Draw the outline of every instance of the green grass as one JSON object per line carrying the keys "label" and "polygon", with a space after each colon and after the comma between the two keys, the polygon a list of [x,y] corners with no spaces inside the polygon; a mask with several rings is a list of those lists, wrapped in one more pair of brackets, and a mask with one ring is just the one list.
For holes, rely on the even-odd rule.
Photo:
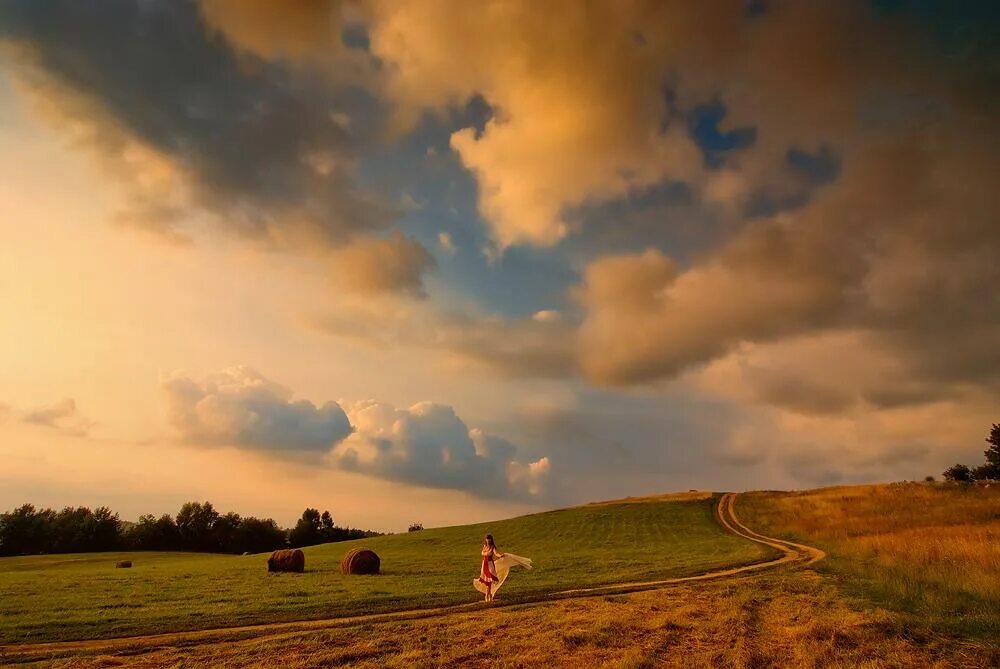
{"label": "green grass", "polygon": [[[493,532],[500,548],[534,559],[534,571],[515,570],[500,592],[498,599],[526,600],[564,589],[696,574],[718,568],[761,561],[771,556],[763,547],[725,533],[713,520],[714,499],[687,501],[650,501],[586,506],[482,524],[437,529],[306,548],[305,574],[267,574],[264,555],[234,556],[175,553],[81,554],[0,559],[0,643],[97,638],[330,617],[471,602],[480,597],[470,583],[478,571],[479,547],[483,533]],[[383,575],[347,577],[339,572],[339,560],[347,550],[358,545],[370,547],[382,557]],[[114,569],[114,562],[121,559],[133,559],[133,569]]]}

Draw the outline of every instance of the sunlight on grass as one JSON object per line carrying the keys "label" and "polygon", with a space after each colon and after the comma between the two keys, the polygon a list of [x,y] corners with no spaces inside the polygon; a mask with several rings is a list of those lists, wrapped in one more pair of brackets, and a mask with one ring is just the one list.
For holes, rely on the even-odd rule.
{"label": "sunlight on grass", "polygon": [[844,576],[849,586],[880,604],[913,614],[933,627],[949,629],[957,633],[996,637],[1000,630],[1000,487],[913,484],[843,487],[793,493],[752,493],[740,497],[737,511],[746,522],[763,532],[811,543],[828,551],[830,557],[818,568]]}
{"label": "sunlight on grass", "polygon": [[[714,498],[596,505],[543,513],[485,524],[434,529],[307,548],[305,574],[267,574],[263,556],[230,556],[176,553],[116,553],[7,558],[0,560],[0,638],[3,642],[104,637],[352,615],[477,601],[480,597],[470,585],[478,569],[479,544],[484,533],[492,531],[503,548],[533,558],[537,567],[530,573],[515,572],[498,596],[507,601],[532,598],[571,588],[681,576],[767,559],[770,554],[757,544],[726,534],[713,518]],[[382,559],[383,575],[373,577],[348,577],[340,573],[339,560],[351,548],[361,544],[374,549]],[[135,561],[132,569],[113,569],[114,561],[127,558]]]}

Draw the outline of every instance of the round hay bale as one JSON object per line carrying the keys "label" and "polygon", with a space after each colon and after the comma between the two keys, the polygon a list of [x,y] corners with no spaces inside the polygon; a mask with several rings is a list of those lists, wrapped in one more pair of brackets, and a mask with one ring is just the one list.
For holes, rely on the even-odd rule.
{"label": "round hay bale", "polygon": [[275,550],[267,560],[268,572],[295,572],[300,573],[304,571],[304,553],[298,549]]}
{"label": "round hay bale", "polygon": [[342,572],[346,574],[363,575],[380,573],[380,558],[376,553],[366,548],[354,548],[349,551],[342,560],[341,565]]}
{"label": "round hay bale", "polygon": [[131,560],[124,560],[116,562],[115,567],[118,568],[130,568],[134,565]]}

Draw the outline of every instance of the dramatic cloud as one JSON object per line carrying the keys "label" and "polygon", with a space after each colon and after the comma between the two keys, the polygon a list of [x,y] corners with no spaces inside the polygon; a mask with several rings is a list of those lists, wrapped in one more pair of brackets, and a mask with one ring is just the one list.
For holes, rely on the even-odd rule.
{"label": "dramatic cloud", "polygon": [[[482,5],[454,0],[433,0],[419,3],[375,2],[371,17],[372,51],[386,62],[386,92],[398,105],[399,123],[412,123],[422,110],[442,110],[480,94],[495,112],[483,129],[463,128],[452,134],[451,145],[478,180],[480,209],[499,244],[553,244],[571,232],[565,208],[606,200],[671,179],[683,179],[697,185],[707,201],[742,203],[757,190],[776,203],[800,190],[793,173],[785,168],[789,150],[819,151],[826,142],[853,141],[866,119],[877,116],[890,123],[920,104],[921,96],[947,90],[939,64],[926,56],[927,36],[872,3],[778,1],[765,3],[661,1],[618,3],[535,2],[517,1]],[[754,149],[740,154],[733,170],[705,170],[701,149],[686,131],[684,117],[702,105],[720,100],[729,112],[716,140],[735,127],[750,133]]]}
{"label": "dramatic cloud", "polygon": [[[82,143],[92,148],[105,168],[124,183],[128,198],[116,221],[175,242],[189,242],[193,233],[213,228],[267,248],[323,254],[353,242],[367,245],[368,253],[391,276],[382,284],[413,290],[420,285],[419,271],[428,265],[413,267],[416,243],[410,241],[408,253],[399,253],[398,244],[377,240],[365,242],[369,234],[387,229],[397,212],[356,185],[355,170],[360,150],[375,130],[366,121],[378,104],[356,88],[309,70],[299,70],[239,52],[204,25],[196,1],[136,2],[125,0],[81,5],[76,2],[15,0],[0,7],[0,36],[21,86]],[[263,34],[252,29],[280,10],[268,3],[251,3],[248,13],[233,13],[232,3],[210,2],[201,7],[212,21],[220,21],[241,45]],[[296,33],[311,25],[322,32],[321,23],[293,11],[299,20],[287,28]]]}
{"label": "dramatic cloud", "polygon": [[671,175],[686,175],[698,171],[700,152],[677,124],[664,127],[668,112],[663,86],[668,71],[654,48],[647,48],[637,39],[638,15],[615,4],[569,5],[516,2],[484,5],[436,1],[409,4],[376,2],[372,27],[372,50],[388,63],[387,93],[398,102],[401,122],[416,116],[421,108],[441,109],[481,94],[495,110],[482,133],[470,127],[453,133],[450,144],[478,179],[480,208],[501,247],[519,243],[555,244],[570,231],[561,211],[567,206],[619,196],[633,188],[655,183]]}
{"label": "dramatic cloud", "polygon": [[226,445],[252,449],[302,451],[325,451],[349,435],[352,429],[345,413],[337,403],[329,402],[320,407],[306,400],[293,400],[291,390],[273,382],[248,367],[236,367],[210,375],[201,384],[183,376],[173,376],[163,383],[167,404],[169,423],[182,439],[190,443],[202,445]]}
{"label": "dramatic cloud", "polygon": [[[184,443],[233,447],[398,482],[548,503],[647,493],[666,488],[792,486],[924,475],[978,455],[1000,393],[1000,230],[997,9],[988,3],[809,0],[630,0],[626,2],[401,0],[9,0],[0,3],[0,110],[14,109],[11,138],[43,115],[98,159],[102,175],[82,175],[23,142],[0,167],[15,178],[25,157],[40,155],[32,187],[0,193],[14,203],[13,240],[38,244],[6,278],[15,286],[36,267],[49,267],[78,210],[92,220],[121,186],[125,201],[114,222],[176,244],[200,244],[198,251],[179,255],[146,248],[162,276],[121,289],[116,264],[128,251],[108,249],[106,301],[86,278],[87,297],[59,310],[48,305],[80,288],[81,269],[53,272],[43,309],[13,334],[0,333],[17,370],[43,332],[65,359],[33,356],[53,370],[111,348],[125,359],[200,365],[223,340],[235,352],[315,371],[316,392],[442,399],[400,408],[376,402],[310,403],[249,369],[236,368],[200,380],[174,376],[163,383],[171,424]],[[61,405],[30,413],[11,408],[3,428],[55,441],[56,433],[22,425],[69,426],[74,408]],[[165,326],[140,341],[133,322],[158,310]],[[459,396],[478,419],[471,427],[450,406]],[[255,249],[252,278],[234,245]],[[71,318],[87,319],[86,338],[67,325]],[[192,276],[218,289],[195,295]],[[38,192],[65,198],[50,208]],[[196,347],[169,344],[203,336]]]}
{"label": "dramatic cloud", "polygon": [[992,342],[1000,336],[1000,299],[990,287],[1000,285],[1000,231],[993,221],[1000,199],[987,183],[996,170],[995,148],[984,142],[972,118],[965,129],[948,131],[947,142],[935,146],[921,132],[873,149],[850,165],[843,178],[800,212],[784,214],[750,225],[717,253],[682,270],[658,251],[604,259],[591,263],[579,298],[587,313],[581,329],[582,366],[597,380],[620,383],[672,376],[687,367],[719,358],[743,343],[762,343],[844,329],[855,329],[882,346],[887,364],[901,367],[893,377],[901,397],[912,384],[970,383],[996,388],[1000,380],[1000,359]]}
{"label": "dramatic cloud", "polygon": [[[24,423],[54,429],[75,436],[86,436],[94,425],[92,421],[80,414],[75,401],[71,398],[67,398],[53,405],[28,409],[15,414]],[[0,406],[0,419],[10,410],[4,406]]]}
{"label": "dramatic cloud", "polygon": [[509,442],[466,425],[450,406],[424,401],[408,409],[397,409],[387,404],[370,401],[342,405],[330,401],[319,407],[304,399],[295,400],[291,390],[273,382],[248,367],[236,367],[213,374],[198,382],[182,375],[174,375],[163,382],[169,423],[183,442],[204,446],[219,445],[264,451],[272,454],[315,454],[334,467],[421,486],[466,490],[483,497],[537,498],[546,493],[550,461],[543,457],[533,461],[519,461],[517,448]]}
{"label": "dramatic cloud", "polygon": [[529,497],[542,495],[551,469],[548,458],[541,458],[533,462],[516,461],[517,449],[513,444],[477,429],[470,430],[449,406],[424,401],[402,411],[381,403],[369,401],[350,406],[347,410],[356,431],[334,450],[332,458],[340,467],[398,481],[434,487],[467,489],[483,496],[496,497],[510,496]]}

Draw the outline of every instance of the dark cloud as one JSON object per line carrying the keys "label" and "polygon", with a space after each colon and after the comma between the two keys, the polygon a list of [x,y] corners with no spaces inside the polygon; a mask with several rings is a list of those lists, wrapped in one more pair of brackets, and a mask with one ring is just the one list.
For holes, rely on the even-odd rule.
{"label": "dark cloud", "polygon": [[[998,168],[995,138],[973,118],[965,118],[966,127],[941,129],[936,142],[923,131],[904,134],[857,154],[839,181],[802,212],[778,216],[748,227],[718,251],[683,269],[656,251],[601,260],[589,267],[581,298],[588,315],[582,327],[584,368],[597,380],[624,383],[674,376],[684,369],[725,356],[746,342],[772,342],[845,328],[862,329],[902,363],[903,371],[895,380],[915,379],[942,383],[959,381],[997,386],[1000,372],[995,345],[1000,324],[1000,298],[992,287],[1000,284],[1000,231],[993,222],[1000,203],[989,183]],[[766,379],[765,394],[805,385],[787,376],[774,387],[775,378]],[[828,405],[851,402],[836,392],[815,400]]]}
{"label": "dark cloud", "polygon": [[[235,48],[226,38],[206,25],[194,0],[137,2],[130,0],[84,3],[67,0],[13,0],[0,6],[0,39],[12,47],[10,59],[23,84],[44,99],[55,115],[89,128],[85,138],[106,165],[129,187],[129,198],[116,220],[176,242],[189,241],[191,228],[205,224],[268,247],[321,253],[387,228],[398,213],[358,187],[354,173],[360,150],[372,136],[380,105],[360,87],[339,82],[328,72],[269,59]],[[423,266],[395,268],[399,253],[381,259],[393,285],[418,290]],[[214,2],[204,8],[216,20],[234,16],[231,4]]]}

